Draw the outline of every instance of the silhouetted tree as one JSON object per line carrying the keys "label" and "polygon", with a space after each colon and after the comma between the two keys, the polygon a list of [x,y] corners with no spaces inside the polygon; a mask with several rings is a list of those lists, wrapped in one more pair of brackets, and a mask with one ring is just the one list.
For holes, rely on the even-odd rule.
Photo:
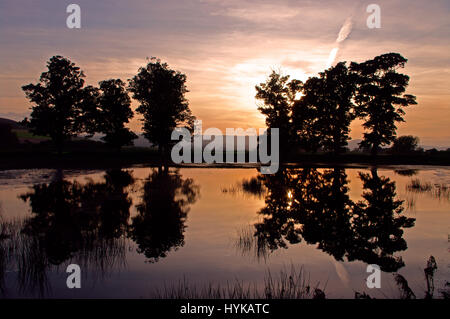
{"label": "silhouetted tree", "polygon": [[301,99],[294,104],[293,113],[293,121],[295,130],[301,143],[303,149],[316,151],[320,146],[325,150],[331,151],[337,154],[341,153],[347,144],[349,137],[349,127],[351,122],[355,117],[353,111],[354,106],[352,102],[355,89],[355,84],[354,75],[350,73],[344,61],[319,74],[319,77],[310,78],[304,85]]}
{"label": "silhouetted tree", "polygon": [[99,131],[98,124],[101,120],[99,112],[99,106],[100,90],[97,88],[90,85],[82,89],[81,94],[80,92],[81,98],[79,105],[79,111],[78,115],[75,120],[76,131],[80,132],[87,133],[90,138]]}
{"label": "silhouetted tree", "polygon": [[377,154],[381,146],[388,145],[395,140],[396,132],[396,122],[400,122],[404,121],[403,116],[405,114],[402,108],[412,104],[417,104],[415,96],[404,94],[410,78],[406,75],[397,73],[396,69],[404,67],[407,60],[398,53],[387,53],[362,63],[351,62],[350,69],[358,75],[358,81],[357,92],[355,98],[359,117],[365,120],[363,127],[369,131],[364,133],[364,138],[360,145],[362,147],[370,147],[373,155]]}
{"label": "silhouetted tree", "polygon": [[398,154],[405,154],[414,152],[417,148],[418,147],[419,139],[420,138],[412,136],[408,135],[410,136],[401,136],[395,139],[391,148],[391,152]]}
{"label": "silhouetted tree", "polygon": [[33,104],[31,116],[30,125],[32,132],[37,135],[47,135],[51,137],[56,146],[59,153],[62,152],[63,145],[66,140],[80,132],[80,123],[78,117],[81,112],[80,108],[83,97],[84,73],[68,59],[61,56],[53,56],[47,64],[48,71],[42,73],[38,84],[29,84],[22,87],[27,97]]}
{"label": "silhouetted tree", "polygon": [[144,185],[143,190],[142,202],[137,206],[138,214],[132,220],[129,235],[138,245],[138,253],[142,253],[148,258],[150,262],[157,262],[160,258],[164,258],[172,249],[176,250],[184,245],[184,237],[185,223],[190,206],[197,200],[199,192],[199,188],[192,179],[182,179],[178,171],[172,172],[159,168],[151,173]]}
{"label": "silhouetted tree", "polygon": [[182,126],[193,130],[193,126],[195,117],[191,113],[188,102],[184,95],[188,92],[185,84],[186,80],[186,76],[180,72],[170,69],[167,63],[163,63],[158,59],[152,58],[146,67],[141,67],[136,76],[129,80],[129,89],[133,94],[133,98],[139,101],[140,104],[136,111],[144,116],[143,127],[144,135],[149,141],[157,146],[162,156],[166,156],[166,151],[168,146],[173,143],[171,140],[171,133],[177,127]]}
{"label": "silhouetted tree", "polygon": [[257,108],[266,118],[266,124],[267,128],[279,128],[280,154],[281,159],[285,157],[288,149],[290,148],[290,141],[292,141],[292,124],[291,119],[292,107],[297,95],[301,88],[301,81],[295,80],[289,81],[289,76],[283,76],[273,70],[266,82],[255,87],[257,92],[256,99],[260,100],[264,103]]}
{"label": "silhouetted tree", "polygon": [[133,116],[133,112],[130,107],[131,101],[126,91],[124,83],[119,79],[111,79],[100,82],[99,85],[101,92],[98,101],[99,111],[97,125],[98,123],[98,131],[106,135],[102,139],[107,143],[119,149],[125,145],[132,145],[132,141],[137,138],[137,135],[125,127],[125,123],[128,123]]}
{"label": "silhouetted tree", "polygon": [[323,86],[322,96],[318,98],[323,100],[318,105],[319,125],[321,144],[324,149],[338,154],[342,152],[348,144],[349,136],[349,127],[351,122],[354,118],[352,100],[355,88],[355,83],[352,75],[349,71],[344,62],[342,62],[320,74],[320,78]]}
{"label": "silhouetted tree", "polygon": [[304,150],[309,151],[316,152],[321,146],[320,126],[318,109],[319,98],[322,94],[323,81],[317,77],[311,77],[306,81],[302,87],[302,92],[303,96],[298,101],[294,102],[292,116],[293,128],[297,144]]}

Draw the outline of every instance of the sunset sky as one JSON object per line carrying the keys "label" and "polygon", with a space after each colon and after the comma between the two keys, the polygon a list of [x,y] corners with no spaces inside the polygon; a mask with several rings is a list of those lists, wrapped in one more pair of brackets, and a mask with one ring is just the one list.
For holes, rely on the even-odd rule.
{"label": "sunset sky", "polygon": [[[87,84],[97,85],[98,81],[111,78],[130,79],[146,62],[146,58],[156,56],[187,75],[188,97],[193,114],[203,121],[203,127],[234,128],[264,127],[264,118],[257,110],[254,86],[265,80],[273,68],[302,81],[326,69],[331,50],[339,47],[335,61],[361,62],[387,52],[398,52],[409,60],[404,72],[411,77],[408,93],[417,95],[418,105],[406,109],[406,123],[399,124],[398,135],[418,135],[423,144],[450,148],[450,0],[342,1],[292,0],[281,1],[213,0],[154,1],[144,0],[82,0],[62,1],[0,0],[0,116],[18,120],[29,115],[29,104],[21,89],[22,85],[37,81],[39,76],[45,69],[45,63],[52,55],[62,55],[69,58],[85,71]],[[81,29],[69,29],[66,25],[66,8],[71,2],[81,6]],[[369,29],[366,24],[367,6],[376,2],[381,8],[381,29]],[[361,138],[361,122],[353,122],[351,135],[353,139]],[[130,124],[134,130],[139,131],[140,122],[136,119]]]}

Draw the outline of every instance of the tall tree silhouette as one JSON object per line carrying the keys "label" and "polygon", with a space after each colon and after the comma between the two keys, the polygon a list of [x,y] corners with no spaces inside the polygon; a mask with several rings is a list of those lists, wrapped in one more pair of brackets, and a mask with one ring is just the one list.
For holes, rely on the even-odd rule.
{"label": "tall tree silhouette", "polygon": [[300,100],[295,103],[293,109],[293,123],[296,133],[300,140],[302,148],[315,151],[320,147],[326,150],[339,154],[347,144],[349,137],[349,126],[354,117],[352,100],[355,88],[354,77],[349,71],[344,61],[319,74],[319,77],[314,77],[307,80],[303,87],[303,95]]}
{"label": "tall tree silhouette", "polygon": [[321,96],[322,92],[323,81],[317,77],[311,77],[306,81],[302,87],[302,92],[303,96],[297,101],[294,102],[292,114],[293,129],[295,136],[295,142],[302,150],[316,152],[321,146],[320,126],[319,117],[320,115],[318,110],[319,98]]}
{"label": "tall tree silhouette", "polygon": [[146,67],[141,67],[136,76],[129,80],[129,89],[133,94],[133,98],[139,101],[140,104],[136,111],[144,116],[143,127],[144,135],[149,141],[157,146],[161,155],[165,156],[167,148],[171,143],[171,132],[178,126],[186,127],[192,130],[195,117],[191,113],[188,102],[184,95],[188,92],[185,84],[186,80],[186,76],[180,72],[170,69],[167,63],[163,63],[158,59],[152,58]]}
{"label": "tall tree silhouette", "polygon": [[39,135],[47,135],[51,137],[56,146],[59,153],[62,152],[64,141],[80,132],[79,114],[83,97],[84,74],[75,64],[68,59],[61,56],[53,56],[47,63],[48,71],[42,73],[38,84],[29,84],[22,87],[28,99],[33,103],[30,123],[30,127],[33,133]]}
{"label": "tall tree silhouette", "polygon": [[125,126],[133,116],[133,112],[130,107],[131,101],[125,88],[125,83],[118,79],[111,79],[100,82],[99,86],[101,93],[98,100],[99,113],[98,116],[98,131],[106,135],[102,139],[109,144],[118,149],[125,145],[131,145],[133,140],[137,138],[137,135],[132,132],[127,128]]}
{"label": "tall tree silhouette", "polygon": [[358,75],[358,81],[357,92],[355,97],[359,117],[365,120],[363,126],[368,132],[364,132],[364,138],[360,145],[362,147],[369,147],[373,155],[377,154],[381,146],[387,145],[394,141],[396,134],[396,122],[404,122],[403,115],[405,114],[402,108],[416,103],[416,99],[414,95],[402,94],[405,92],[409,82],[409,77],[403,74],[397,73],[397,68],[403,68],[407,61],[404,57],[397,53],[387,53],[362,63],[351,62],[350,69]]}
{"label": "tall tree silhouette", "polygon": [[99,113],[99,100],[101,92],[98,88],[90,85],[84,88],[81,92],[81,100],[79,104],[78,113],[74,123],[76,127],[77,132],[82,132],[87,133],[89,137],[91,137],[100,130],[98,124],[101,119]]}
{"label": "tall tree silhouette", "polygon": [[160,168],[153,171],[145,182],[143,190],[142,202],[137,206],[138,214],[132,218],[129,235],[138,244],[138,252],[143,254],[148,258],[149,262],[157,262],[160,258],[164,258],[172,250],[176,250],[184,245],[184,239],[185,223],[190,206],[197,200],[199,192],[199,188],[192,179],[183,179],[178,171],[172,172]]}
{"label": "tall tree silhouette", "polygon": [[283,76],[277,72],[273,71],[265,82],[255,87],[257,92],[256,99],[260,100],[264,103],[257,108],[266,118],[266,124],[268,128],[279,128],[280,152],[280,158],[285,157],[292,137],[292,131],[291,119],[292,107],[297,95],[301,88],[301,81],[295,80],[289,81],[289,76]]}

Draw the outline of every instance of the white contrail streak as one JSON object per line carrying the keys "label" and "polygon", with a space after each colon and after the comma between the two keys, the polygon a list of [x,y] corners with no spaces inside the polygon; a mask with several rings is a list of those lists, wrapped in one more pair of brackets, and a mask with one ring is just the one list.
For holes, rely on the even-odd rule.
{"label": "white contrail streak", "polygon": [[331,51],[329,55],[329,57],[327,61],[327,68],[331,67],[334,63],[336,59],[340,46],[341,43],[347,39],[350,34],[352,30],[353,26],[352,18],[348,17],[345,21],[339,32],[338,36],[336,40],[336,45]]}
{"label": "white contrail streak", "polygon": [[337,43],[340,43],[344,41],[350,34],[352,30],[353,26],[352,18],[350,17],[346,19],[343,25],[340,30],[340,31],[336,40]]}
{"label": "white contrail streak", "polygon": [[336,47],[332,49],[329,55],[327,62],[327,68],[330,68],[334,62],[336,58],[337,54],[339,50],[339,47]]}

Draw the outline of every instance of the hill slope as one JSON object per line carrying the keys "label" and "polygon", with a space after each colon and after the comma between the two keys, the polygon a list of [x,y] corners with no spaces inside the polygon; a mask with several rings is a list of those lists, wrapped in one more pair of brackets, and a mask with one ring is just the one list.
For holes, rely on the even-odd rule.
{"label": "hill slope", "polygon": [[24,127],[22,126],[17,122],[16,121],[4,118],[0,118],[0,125],[8,125],[12,128],[10,129],[24,129]]}

